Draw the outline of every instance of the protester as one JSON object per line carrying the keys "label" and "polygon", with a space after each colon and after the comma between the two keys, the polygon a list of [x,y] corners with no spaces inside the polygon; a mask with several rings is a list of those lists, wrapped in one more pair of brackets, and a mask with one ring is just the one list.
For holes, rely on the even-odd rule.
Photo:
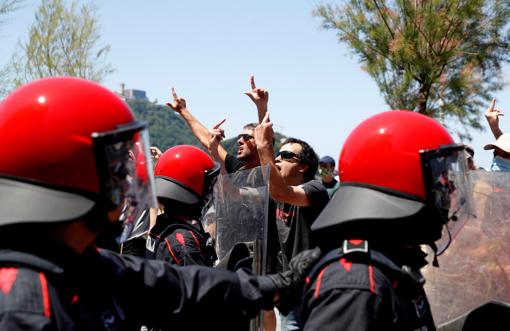
{"label": "protester", "polygon": [[[277,270],[286,270],[289,261],[300,252],[312,247],[309,238],[310,226],[328,202],[329,197],[325,188],[320,182],[314,179],[318,164],[318,157],[312,148],[304,141],[294,138],[287,138],[274,158],[273,139],[274,134],[268,112],[261,123],[255,130],[255,138],[261,164],[269,166],[270,196],[275,206],[275,214],[269,216],[269,259],[276,258]],[[289,312],[281,312],[281,319],[282,330],[296,330],[300,329],[299,310],[297,305]]]}
{"label": "protester", "polygon": [[[429,304],[423,288],[424,280],[419,271],[427,262],[420,246],[429,245],[435,253],[433,264],[437,265],[436,255],[442,254],[469,216],[469,192],[463,146],[455,144],[447,130],[434,120],[418,113],[407,111],[388,111],[373,116],[359,124],[346,139],[339,160],[341,186],[333,199],[314,222],[311,229],[325,255],[314,266],[305,286],[303,307],[304,330],[435,330]],[[448,191],[435,190],[437,180],[448,183]],[[448,235],[441,237],[443,226],[447,227]]]}
{"label": "protester", "polygon": [[[39,80],[19,88],[0,103],[0,138],[10,143],[0,145],[0,155],[11,155],[0,163],[0,330],[112,330],[139,329],[141,325],[167,329],[233,329],[246,318],[253,317],[262,309],[272,309],[275,300],[285,306],[287,298],[295,299],[295,293],[302,281],[308,265],[317,257],[318,251],[306,251],[291,262],[289,272],[266,276],[252,276],[241,270],[237,273],[198,266],[174,267],[162,261],[152,261],[95,248],[93,243],[99,233],[116,225],[126,238],[138,209],[155,208],[155,197],[149,159],[149,144],[145,125],[136,120],[128,106],[113,93],[95,83],[75,78],[59,77]],[[137,143],[145,154],[130,159],[129,153]],[[136,166],[145,162],[146,169]],[[124,223],[118,222],[122,212]]]}
{"label": "protester", "polygon": [[499,126],[499,116],[505,115],[496,106],[496,99],[493,99],[490,104],[485,113],[485,115],[492,133],[496,139],[496,141],[484,146],[484,150],[493,150],[494,157],[490,169],[492,171],[510,171],[510,133],[503,134]]}
{"label": "protester", "polygon": [[[185,99],[178,97],[173,87],[172,89],[173,102],[166,105],[173,109],[176,113],[180,114],[190,128],[192,132],[202,145],[210,151],[213,158],[219,162],[226,173],[232,173],[240,169],[250,169],[259,166],[260,163],[253,136],[253,130],[257,124],[255,123],[250,123],[244,126],[242,133],[237,136],[238,151],[236,156],[228,154],[224,147],[218,143],[225,137],[224,132],[220,127],[226,120],[221,121],[210,130],[193,116],[187,107]],[[267,111],[267,107],[269,95],[267,91],[256,87],[253,75],[250,79],[252,90],[244,93],[256,104],[259,121],[262,119]]]}
{"label": "protester", "polygon": [[340,184],[338,180],[335,177],[335,163],[334,159],[330,156],[323,156],[319,161],[319,175],[321,179],[322,184],[327,188],[328,194],[331,199],[338,189]]}

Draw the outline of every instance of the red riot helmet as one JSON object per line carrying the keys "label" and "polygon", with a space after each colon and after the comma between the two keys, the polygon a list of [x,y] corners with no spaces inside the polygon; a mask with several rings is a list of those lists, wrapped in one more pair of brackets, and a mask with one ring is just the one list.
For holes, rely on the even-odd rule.
{"label": "red riot helmet", "polygon": [[[4,99],[0,105],[0,140],[4,142],[0,147],[0,224],[60,222],[77,219],[94,210],[103,213],[119,208],[124,210],[124,219],[129,220],[129,214],[136,209],[156,206],[152,175],[141,179],[138,175],[136,161],[129,156],[135,146],[136,153],[148,154],[148,137],[145,124],[136,121],[128,105],[112,92],[93,82],[72,77],[55,77],[38,80],[21,87]],[[150,162],[145,162],[146,172],[150,174]],[[151,160],[146,155],[138,160]]]}
{"label": "red riot helmet", "polygon": [[[338,165],[341,186],[332,200],[312,225],[312,230],[318,232],[326,232],[335,227],[346,233],[361,237],[384,234],[397,237],[411,243],[432,243],[441,237],[443,225],[447,225],[447,240],[458,231],[460,227],[470,214],[470,193],[466,171],[467,169],[462,145],[457,145],[444,127],[436,121],[419,113],[401,110],[382,112],[360,123],[346,139],[340,155]],[[443,244],[440,250],[447,245]]]}
{"label": "red riot helmet", "polygon": [[157,162],[154,170],[156,190],[158,198],[171,200],[188,205],[193,205],[201,203],[211,189],[213,184],[213,179],[219,174],[220,166],[218,163],[213,161],[209,155],[197,147],[189,145],[180,145],[171,148],[164,152],[160,157]]}

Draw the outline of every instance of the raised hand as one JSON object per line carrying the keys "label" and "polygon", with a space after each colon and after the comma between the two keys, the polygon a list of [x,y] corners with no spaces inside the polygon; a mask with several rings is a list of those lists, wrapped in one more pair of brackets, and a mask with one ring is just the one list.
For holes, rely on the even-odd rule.
{"label": "raised hand", "polygon": [[491,102],[485,113],[485,116],[488,122],[490,128],[492,132],[496,139],[503,134],[499,126],[499,116],[503,116],[504,114],[497,108],[496,107],[496,99],[494,98]]}
{"label": "raised hand", "polygon": [[215,147],[217,147],[221,141],[225,138],[224,130],[219,127],[227,120],[223,119],[209,130],[209,142],[208,147],[211,152]]}
{"label": "raised hand", "polygon": [[158,160],[159,158],[162,154],[161,150],[157,147],[155,146],[151,146],[150,149],[151,158],[154,160]]}
{"label": "raised hand", "polygon": [[496,107],[496,100],[494,97],[491,102],[485,113],[485,116],[489,122],[493,121],[497,123],[498,121],[499,123],[499,116],[503,116],[505,114],[497,108]]}
{"label": "raised hand", "polygon": [[254,80],[254,76],[252,74],[250,77],[251,91],[248,91],[244,93],[246,95],[256,104],[257,108],[262,107],[267,107],[269,95],[267,90],[261,88],[257,88]]}
{"label": "raised hand", "polygon": [[181,114],[182,110],[185,109],[186,109],[186,103],[185,99],[181,98],[178,97],[174,88],[175,87],[172,87],[171,91],[173,98],[173,103],[168,102],[166,105],[173,109],[176,112],[180,114]]}
{"label": "raised hand", "polygon": [[273,125],[269,117],[269,112],[266,112],[266,113],[260,124],[254,129],[254,135],[256,144],[262,148],[266,145],[271,145],[272,147],[273,135],[274,137]]}

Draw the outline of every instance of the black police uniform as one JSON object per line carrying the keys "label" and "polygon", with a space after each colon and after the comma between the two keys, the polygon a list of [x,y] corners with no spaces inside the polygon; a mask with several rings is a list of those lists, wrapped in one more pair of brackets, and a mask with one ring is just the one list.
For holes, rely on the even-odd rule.
{"label": "black police uniform", "polygon": [[0,330],[140,330],[141,325],[163,329],[179,330],[183,329],[194,330],[205,328],[234,330],[247,318],[256,316],[260,309],[271,309],[275,287],[270,278],[251,276],[241,271],[235,273],[196,266],[176,268],[160,261],[150,261],[131,256],[122,256],[111,251],[90,249],[81,256],[60,242],[33,238],[16,238],[0,241]]}
{"label": "black police uniform", "polygon": [[426,264],[423,253],[417,249],[408,251],[405,256],[401,253],[402,249],[378,251],[374,248],[369,250],[367,242],[363,241],[344,242],[343,246],[330,251],[318,262],[312,271],[305,287],[302,316],[305,323],[304,330],[344,330],[348,331],[377,330],[435,330],[429,304],[423,289],[424,280],[417,270]]}
{"label": "black police uniform", "polygon": [[161,214],[155,225],[151,230],[147,242],[147,257],[153,259],[162,260],[175,265],[196,265],[213,266],[216,259],[216,254],[212,245],[212,241],[208,241],[209,234],[198,228],[192,225],[179,222],[168,222],[168,220],[161,219]]}

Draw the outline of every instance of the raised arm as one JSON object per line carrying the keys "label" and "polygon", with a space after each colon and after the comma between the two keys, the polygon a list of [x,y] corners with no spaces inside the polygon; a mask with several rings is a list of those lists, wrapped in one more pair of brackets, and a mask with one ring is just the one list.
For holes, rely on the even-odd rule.
{"label": "raised arm", "polygon": [[268,109],[268,101],[269,95],[267,90],[256,87],[253,74],[250,77],[251,90],[244,93],[246,95],[254,102],[257,108],[258,116],[258,122],[261,123]]}
{"label": "raised arm", "polygon": [[500,128],[499,125],[499,116],[503,116],[504,115],[500,110],[495,107],[496,105],[496,99],[494,98],[491,102],[485,113],[485,116],[490,127],[491,131],[496,139],[498,139],[503,133]]}
{"label": "raised arm", "polygon": [[270,170],[269,187],[271,196],[274,200],[299,206],[309,206],[311,202],[304,189],[298,185],[288,185],[276,164],[274,156],[273,139],[274,134],[271,122],[269,118],[269,113],[266,113],[261,123],[254,130],[255,139],[261,165],[269,165]]}
{"label": "raised arm", "polygon": [[[193,134],[200,142],[204,147],[210,150],[210,146],[209,145],[211,136],[208,128],[206,127],[192,115],[188,108],[187,108],[185,99],[178,97],[174,88],[172,88],[173,103],[166,103],[166,105],[173,109],[176,113],[180,114],[190,128]],[[224,164],[227,153],[223,146],[219,145],[214,148],[217,150],[216,155],[212,155],[214,158],[219,157],[218,161]]]}
{"label": "raised arm", "polygon": [[208,150],[212,157],[220,163],[221,167],[221,174],[227,174],[225,163],[225,161],[227,154],[226,150],[222,147],[220,143],[225,137],[224,130],[219,127],[227,120],[223,119],[209,130]]}

